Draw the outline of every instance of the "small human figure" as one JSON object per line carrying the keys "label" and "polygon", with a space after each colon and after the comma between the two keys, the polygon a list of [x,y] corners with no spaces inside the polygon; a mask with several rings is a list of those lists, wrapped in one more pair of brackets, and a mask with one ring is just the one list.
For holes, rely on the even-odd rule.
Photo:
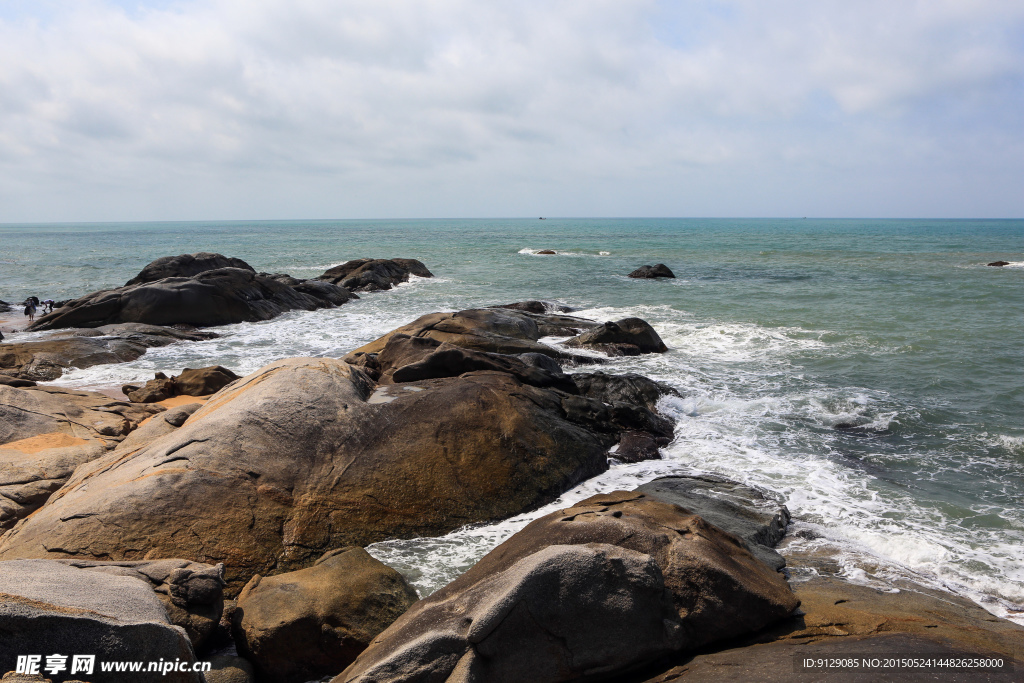
{"label": "small human figure", "polygon": [[48,299],[43,302],[44,313],[52,313],[54,309],[54,303],[55,303],[52,299]]}
{"label": "small human figure", "polygon": [[26,306],[23,313],[29,317],[29,324],[33,323],[36,311],[37,306],[34,302],[35,297],[29,297],[26,301]]}

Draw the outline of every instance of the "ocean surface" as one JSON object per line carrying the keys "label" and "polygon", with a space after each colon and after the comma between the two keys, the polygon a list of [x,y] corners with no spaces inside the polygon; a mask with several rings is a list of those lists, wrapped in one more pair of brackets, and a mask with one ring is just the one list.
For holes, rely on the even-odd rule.
{"label": "ocean surface", "polygon": [[[246,374],[275,359],[294,356],[339,356],[424,313],[535,299],[558,301],[580,309],[578,315],[604,320],[638,315],[652,323],[671,350],[666,354],[610,360],[606,371],[636,371],[676,386],[684,398],[663,399],[662,409],[678,418],[675,438],[660,461],[621,465],[565,494],[553,505],[498,524],[460,530],[445,537],[381,543],[370,548],[374,555],[405,573],[424,595],[446,583],[532,518],[600,491],[629,488],[660,475],[711,471],[762,488],[785,500],[802,535],[834,548],[849,579],[885,587],[901,577],[969,596],[994,613],[1024,621],[1024,220],[489,219],[485,220],[322,221],[0,226],[0,299],[16,303],[31,295],[59,300],[122,284],[153,258],[207,250],[245,259],[258,270],[310,277],[346,260],[366,256],[419,258],[436,274],[331,310],[290,313],[272,321],[223,327],[219,339],[154,349],[135,362],[73,371],[56,382],[64,386],[109,387],[191,367],[220,364]],[[665,263],[677,274],[676,280],[630,280],[624,275],[641,264]],[[998,258],[1012,263],[1003,269],[985,266]],[[557,256],[536,255],[540,249],[555,249]]]}

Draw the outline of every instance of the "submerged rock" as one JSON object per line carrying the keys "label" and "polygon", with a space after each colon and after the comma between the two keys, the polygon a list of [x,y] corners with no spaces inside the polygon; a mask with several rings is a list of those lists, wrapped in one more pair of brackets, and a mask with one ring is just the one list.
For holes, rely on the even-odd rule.
{"label": "submerged rock", "polygon": [[986,265],[996,267],[1001,267],[1006,266],[1011,264],[1007,261],[998,260],[998,261],[991,262]]}
{"label": "submerged rock", "polygon": [[675,278],[674,273],[664,264],[658,264],[654,265],[646,265],[642,266],[628,274],[628,277],[640,279],[667,278]]}
{"label": "submerged rock", "polygon": [[399,573],[373,558],[361,548],[350,547],[330,552],[309,568],[265,578],[257,575],[248,582],[239,596],[234,617],[234,640],[240,653],[254,663],[261,678],[279,683],[301,683],[335,673],[347,667],[368,644],[417,600],[417,594]]}
{"label": "submerged rock", "polygon": [[491,552],[457,580],[416,604],[381,635],[333,683],[386,683],[415,680],[504,681],[557,682],[619,675],[647,662],[678,651],[692,651],[715,641],[736,637],[787,617],[799,603],[782,576],[751,556],[735,538],[677,506],[633,492],[617,492],[597,496],[534,521]]}
{"label": "submerged rock", "polygon": [[[93,674],[77,674],[95,683],[124,680],[124,673],[102,673],[99,662],[122,661],[171,662],[195,663],[194,651],[184,632],[170,623],[163,606],[149,583],[141,578],[88,570],[46,560],[23,560],[0,563],[0,634],[0,668],[14,670],[18,655],[34,654],[49,655],[56,653],[95,655],[96,661]],[[173,681],[179,683],[198,683],[203,680],[199,673],[169,672],[132,674],[132,681]],[[70,656],[67,661],[69,674],[72,662]]]}
{"label": "submerged rock", "polygon": [[502,308],[514,310],[519,310],[537,314],[558,313],[564,313],[573,312],[573,308],[555,302],[545,301],[531,300],[501,305],[492,306],[492,308]]}
{"label": "submerged rock", "polygon": [[396,285],[408,281],[410,275],[429,278],[434,276],[421,261],[414,259],[366,259],[353,260],[327,270],[316,279],[339,285],[353,292],[370,292],[390,289]]}

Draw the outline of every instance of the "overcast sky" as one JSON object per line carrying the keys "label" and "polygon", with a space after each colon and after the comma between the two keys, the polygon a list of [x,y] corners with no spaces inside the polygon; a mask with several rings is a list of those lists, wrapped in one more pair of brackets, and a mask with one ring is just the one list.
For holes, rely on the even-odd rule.
{"label": "overcast sky", "polygon": [[0,222],[55,221],[520,216],[741,216],[1024,217],[1024,3],[1019,0],[824,0],[798,1],[484,0],[0,0]]}

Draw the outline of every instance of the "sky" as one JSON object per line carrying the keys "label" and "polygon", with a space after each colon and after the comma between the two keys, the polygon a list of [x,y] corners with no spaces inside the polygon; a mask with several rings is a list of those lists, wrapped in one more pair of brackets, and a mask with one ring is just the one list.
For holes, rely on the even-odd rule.
{"label": "sky", "polygon": [[404,217],[605,216],[1024,217],[1024,3],[1019,0],[818,0],[808,1],[504,0],[0,0],[0,222],[397,218]]}

